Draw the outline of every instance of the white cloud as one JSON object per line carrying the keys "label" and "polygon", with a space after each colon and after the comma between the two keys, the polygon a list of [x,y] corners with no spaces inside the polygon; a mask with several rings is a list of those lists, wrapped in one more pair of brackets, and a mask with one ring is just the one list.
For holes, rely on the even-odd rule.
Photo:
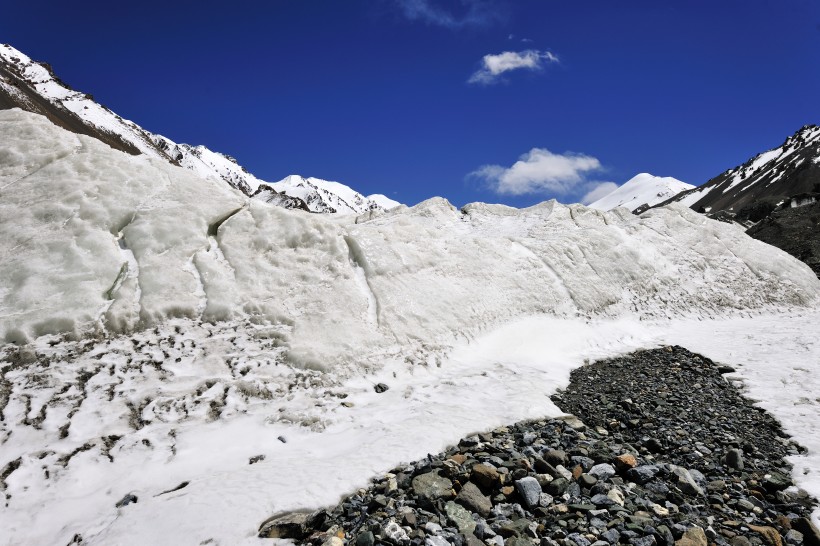
{"label": "white cloud", "polygon": [[488,26],[500,18],[500,14],[492,0],[460,0],[464,9],[458,10],[448,9],[438,5],[434,0],[395,0],[405,17],[412,21],[422,21],[428,24],[454,29],[466,27],[477,27]]}
{"label": "white cloud", "polygon": [[525,50],[518,52],[507,51],[499,54],[489,54],[484,56],[482,60],[482,68],[477,71],[469,78],[468,83],[489,84],[497,82],[502,74],[515,70],[540,70],[547,64],[560,62],[558,57],[549,51]]}
{"label": "white cloud", "polygon": [[550,193],[565,195],[578,188],[589,184],[586,177],[588,173],[601,171],[602,167],[598,159],[589,155],[571,153],[555,154],[544,148],[533,148],[510,167],[505,167],[498,165],[483,165],[468,175],[468,177],[483,179],[488,183],[491,189],[500,194],[517,195],[532,193]]}
{"label": "white cloud", "polygon": [[592,186],[590,190],[585,194],[581,200],[581,203],[587,205],[610,194],[620,186],[613,182],[599,182]]}

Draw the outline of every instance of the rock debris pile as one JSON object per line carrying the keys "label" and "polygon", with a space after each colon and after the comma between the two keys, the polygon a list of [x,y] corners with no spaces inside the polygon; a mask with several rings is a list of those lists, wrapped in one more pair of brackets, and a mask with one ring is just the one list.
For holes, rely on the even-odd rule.
{"label": "rock debris pile", "polygon": [[290,538],[300,543],[327,546],[387,544],[437,546],[606,546],[625,543],[635,546],[792,546],[820,544],[820,536],[808,518],[815,501],[791,483],[789,466],[784,457],[802,450],[785,436],[777,422],[746,399],[721,374],[734,371],[678,347],[666,347],[590,364],[572,372],[570,387],[553,397],[559,407],[575,416],[519,423],[465,438],[446,451],[397,468],[332,507],[318,512],[279,514],[261,524],[261,537]]}

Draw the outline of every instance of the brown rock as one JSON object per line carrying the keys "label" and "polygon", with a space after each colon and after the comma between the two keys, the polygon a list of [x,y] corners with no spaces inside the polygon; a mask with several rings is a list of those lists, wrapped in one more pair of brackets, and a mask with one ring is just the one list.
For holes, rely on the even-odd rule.
{"label": "brown rock", "polygon": [[766,526],[758,526],[749,524],[748,527],[762,536],[765,542],[771,546],[784,546],[780,535],[776,529]]}
{"label": "brown rock", "polygon": [[471,480],[475,482],[480,486],[486,489],[493,489],[499,482],[499,475],[496,469],[491,466],[483,464],[477,464],[472,467],[471,476]]}
{"label": "brown rock", "polygon": [[457,453],[449,458],[451,460],[455,462],[459,465],[462,465],[467,460],[467,456],[461,453]]}
{"label": "brown rock", "polygon": [[581,465],[578,465],[573,468],[572,473],[573,480],[577,480],[583,473],[583,469]]}
{"label": "brown rock", "polygon": [[686,530],[681,539],[680,539],[675,542],[675,546],[707,546],[708,542],[704,531],[702,528],[695,526]]}
{"label": "brown rock", "polygon": [[623,454],[615,457],[614,463],[618,471],[624,472],[632,468],[636,467],[638,463],[636,459],[633,455],[629,454]]}
{"label": "brown rock", "polygon": [[504,496],[508,497],[513,494],[514,490],[514,486],[506,486],[501,488],[501,492]]}

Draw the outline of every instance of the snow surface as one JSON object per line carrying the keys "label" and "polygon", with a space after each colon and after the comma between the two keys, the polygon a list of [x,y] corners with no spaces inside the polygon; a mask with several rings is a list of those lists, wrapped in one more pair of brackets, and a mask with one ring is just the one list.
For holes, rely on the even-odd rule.
{"label": "snow surface", "polygon": [[[426,360],[407,361],[399,356],[388,358],[377,373],[347,377],[262,365],[270,338],[246,325],[198,325],[176,318],[158,330],[111,339],[104,344],[68,342],[51,345],[44,339],[36,344],[37,351],[50,357],[50,362],[6,374],[15,385],[6,414],[7,439],[0,448],[3,459],[21,458],[22,465],[7,478],[8,505],[0,510],[5,523],[5,544],[65,544],[78,532],[88,544],[251,544],[261,543],[255,536],[259,524],[276,511],[326,507],[396,465],[439,451],[462,436],[519,420],[560,414],[548,396],[568,383],[570,370],[586,361],[664,344],[678,344],[736,367],[750,394],[784,423],[787,431],[810,451],[806,456],[792,457],[796,482],[815,495],[820,495],[820,347],[815,331],[820,310],[798,313],[702,320],[640,321],[634,318],[587,320],[541,316],[524,317],[455,345],[447,354],[430,353]],[[47,402],[49,408],[39,429],[21,424],[26,416],[35,418]],[[118,509],[114,504],[130,492],[140,501]],[[71,414],[67,438],[57,440],[58,429]],[[379,395],[372,390],[375,382],[385,382],[391,389]],[[126,423],[136,415],[146,423],[136,431]],[[95,444],[62,464],[61,460],[89,442]],[[101,439],[114,436],[110,450],[104,452]],[[89,377],[83,387],[77,387],[77,377]],[[265,460],[249,465],[250,458],[261,455]],[[186,481],[186,488],[162,494]],[[135,340],[140,348],[129,363]]]}
{"label": "snow surface", "polygon": [[[763,400],[811,452],[796,461],[797,479],[815,493],[820,488],[817,438],[820,352],[816,335],[820,282],[807,266],[783,252],[677,205],[634,216],[623,208],[610,212],[549,202],[525,209],[475,203],[458,210],[442,199],[358,215],[315,215],[273,207],[166,162],[120,153],[95,140],[63,131],[40,116],[13,109],[0,114],[0,339],[31,345],[2,348],[8,398],[0,425],[0,467],[20,461],[0,486],[7,502],[0,509],[5,544],[66,544],[78,532],[88,544],[254,544],[258,524],[275,511],[325,506],[393,466],[438,450],[464,435],[515,420],[558,413],[547,397],[585,360],[664,343],[677,343],[737,366],[751,393]],[[140,501],[117,509],[115,505],[128,492]],[[391,386],[385,394],[372,391],[378,381]]]}
{"label": "snow surface", "polygon": [[608,211],[618,207],[625,207],[632,211],[643,205],[656,205],[684,191],[692,189],[696,187],[671,177],[659,177],[646,173],[640,173],[607,195],[593,202],[587,206],[600,210]]}

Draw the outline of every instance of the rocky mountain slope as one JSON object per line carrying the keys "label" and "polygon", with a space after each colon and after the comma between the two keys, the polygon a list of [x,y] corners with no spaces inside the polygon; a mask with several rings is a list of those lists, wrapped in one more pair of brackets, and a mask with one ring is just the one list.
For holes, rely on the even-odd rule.
{"label": "rocky mountain slope", "polygon": [[625,207],[634,212],[640,208],[644,210],[683,192],[696,187],[671,177],[659,177],[646,173],[640,173],[607,195],[588,205],[589,207],[607,211],[617,207]]}
{"label": "rocky mountain slope", "polygon": [[804,262],[820,277],[820,202],[816,201],[810,204],[774,211],[748,230],[747,234],[759,240],[780,248]]}
{"label": "rocky mountain slope", "polygon": [[280,182],[278,191],[271,184],[252,175],[233,158],[205,147],[177,143],[166,137],[147,131],[132,121],[127,120],[94,101],[93,96],[74,90],[56,76],[49,65],[34,61],[10,45],[0,44],[0,109],[18,108],[46,116],[51,122],[70,131],[94,137],[114,148],[134,155],[141,154],[177,165],[195,173],[200,177],[223,181],[244,194],[284,208],[293,208],[319,212],[333,212],[362,213],[368,210],[389,208],[399,204],[380,195],[366,197],[342,184],[320,182],[324,184],[323,191],[310,194],[311,206],[307,205],[300,197],[306,193],[299,188],[290,194],[291,185]]}
{"label": "rocky mountain slope", "polygon": [[814,186],[820,181],[820,126],[806,125],[791,136],[780,146],[757,155],[739,166],[728,170],[698,187],[681,193],[656,205],[661,206],[674,202],[680,203],[700,212],[716,213],[722,211],[739,214],[743,209],[765,201],[777,203],[796,195],[813,191]]}

